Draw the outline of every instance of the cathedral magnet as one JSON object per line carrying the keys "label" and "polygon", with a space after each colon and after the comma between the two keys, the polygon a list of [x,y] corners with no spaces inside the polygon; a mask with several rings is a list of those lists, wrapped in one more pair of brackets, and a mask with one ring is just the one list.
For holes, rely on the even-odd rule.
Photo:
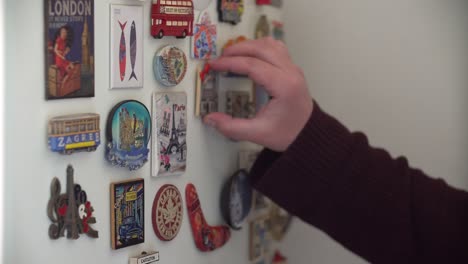
{"label": "cathedral magnet", "polygon": [[112,109],[108,117],[106,131],[107,140],[106,157],[111,164],[116,166],[125,167],[132,171],[141,168],[147,162],[149,150],[148,145],[151,134],[151,118],[148,109],[140,102],[133,100],[127,100],[119,103]]}
{"label": "cathedral magnet", "polygon": [[154,199],[152,210],[152,223],[154,231],[156,235],[160,240],[165,241],[170,241],[174,239],[179,232],[183,220],[182,197],[178,189],[173,185],[166,184],[160,188],[156,195]]}

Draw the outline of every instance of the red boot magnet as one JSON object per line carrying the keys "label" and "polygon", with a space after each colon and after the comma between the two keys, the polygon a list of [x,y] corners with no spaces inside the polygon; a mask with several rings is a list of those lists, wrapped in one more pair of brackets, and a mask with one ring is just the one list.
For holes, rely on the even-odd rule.
{"label": "red boot magnet", "polygon": [[230,232],[229,227],[225,226],[209,226],[206,221],[203,214],[197,192],[193,184],[188,184],[186,187],[186,201],[188,213],[194,239],[196,246],[200,251],[205,252],[213,251],[223,246],[230,238]]}

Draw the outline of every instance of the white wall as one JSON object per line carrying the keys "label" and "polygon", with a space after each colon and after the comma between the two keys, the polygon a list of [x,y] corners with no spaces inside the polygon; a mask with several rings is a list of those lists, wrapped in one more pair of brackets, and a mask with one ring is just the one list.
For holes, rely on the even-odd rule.
{"label": "white wall", "polygon": [[[144,250],[160,250],[162,263],[247,263],[247,227],[239,232],[233,232],[231,240],[223,249],[208,254],[199,252],[195,247],[185,208],[183,224],[178,236],[170,243],[160,242],[154,235],[150,220],[152,203],[158,187],[166,183],[176,184],[184,196],[185,185],[190,181],[197,187],[207,221],[212,224],[222,224],[219,208],[219,198],[222,184],[237,168],[237,150],[241,145],[222,138],[214,131],[202,126],[201,122],[193,117],[193,109],[196,62],[191,60],[185,80],[174,91],[187,91],[189,112],[188,129],[188,167],[185,176],[165,179],[151,179],[149,164],[137,172],[130,172],[123,169],[111,167],[104,159],[104,146],[99,147],[96,153],[80,153],[65,157],[47,150],[46,126],[48,118],[58,115],[85,112],[96,112],[101,114],[101,128],[104,129],[107,115],[113,105],[124,99],[138,99],[150,108],[151,92],[163,90],[155,80],[152,73],[153,53],[165,44],[173,43],[182,48],[189,54],[189,40],[179,40],[169,37],[157,41],[149,36],[149,25],[150,1],[146,1],[144,11],[146,23],[144,27],[145,76],[144,89],[109,91],[109,3],[140,3],[132,0],[95,0],[95,66],[95,81],[96,85],[95,98],[71,99],[52,101],[44,101],[44,57],[43,0],[6,0],[7,22],[7,40],[6,139],[6,174],[5,263],[127,263],[129,256],[137,255]],[[55,175],[65,184],[65,170],[68,163],[74,164],[76,180],[87,192],[89,200],[93,203],[97,222],[93,227],[99,231],[100,238],[96,240],[83,236],[77,242],[62,238],[54,242],[48,238],[49,219],[46,214],[46,208],[50,193],[50,182]],[[115,251],[110,247],[110,223],[109,186],[111,182],[130,178],[145,177],[146,227],[146,240],[144,244]],[[272,8],[257,8],[253,1],[246,1],[246,12],[241,23],[236,28],[226,24],[220,25],[218,38],[220,46],[229,38],[242,34],[252,37],[257,20],[264,11],[274,18],[279,19],[282,11]],[[216,20],[216,1],[213,0],[209,8],[212,18]],[[243,85],[250,88],[251,84],[244,81]]]}
{"label": "white wall", "polygon": [[[391,0],[356,0],[352,1],[334,0],[294,0],[287,3],[284,12],[286,24],[286,38],[294,59],[305,71],[312,94],[326,111],[334,115],[352,129],[364,131],[373,145],[387,148],[394,156],[403,155],[408,157],[412,166],[421,168],[431,175],[444,178],[451,184],[468,190],[468,122],[466,116],[468,109],[468,66],[468,29],[467,2],[462,0]],[[306,225],[296,224],[287,238],[287,254],[290,258],[290,263],[364,263],[360,258],[354,256],[332,241],[324,234]]]}

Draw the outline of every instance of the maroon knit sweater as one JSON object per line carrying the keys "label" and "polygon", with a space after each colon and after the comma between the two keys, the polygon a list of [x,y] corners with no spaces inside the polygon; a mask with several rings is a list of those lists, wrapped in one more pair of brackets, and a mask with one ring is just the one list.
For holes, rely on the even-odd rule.
{"label": "maroon knit sweater", "polygon": [[252,181],[255,188],[304,221],[320,229],[347,248],[372,263],[468,263],[468,193],[448,186],[444,181],[430,178],[421,171],[409,167],[407,160],[403,157],[394,159],[384,150],[371,147],[365,135],[361,133],[351,133],[342,124],[315,105],[313,113],[295,142],[285,152],[280,153],[265,149],[260,155],[253,167],[251,173]]}

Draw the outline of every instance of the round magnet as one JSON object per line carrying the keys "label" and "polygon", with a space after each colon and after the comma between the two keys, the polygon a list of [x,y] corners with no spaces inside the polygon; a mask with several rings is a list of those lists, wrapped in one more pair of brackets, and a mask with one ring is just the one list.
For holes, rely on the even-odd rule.
{"label": "round magnet", "polygon": [[155,55],[153,61],[153,69],[155,77],[162,85],[169,87],[175,86],[180,83],[183,79],[186,73],[187,69],[187,59],[185,54],[182,50],[175,46],[171,45],[167,45],[159,50]]}
{"label": "round magnet", "polygon": [[168,184],[161,187],[158,191],[153,202],[152,213],[152,223],[154,231],[156,235],[160,240],[165,241],[170,241],[174,239],[177,235],[180,229],[182,222],[183,217],[182,204],[182,198],[180,193],[176,186]]}
{"label": "round magnet", "polygon": [[225,220],[231,228],[237,230],[241,229],[243,222],[248,215],[251,209],[252,205],[252,196],[253,190],[250,184],[247,171],[243,170],[240,170],[233,175],[225,184],[223,187],[221,195],[221,208],[222,214]]}

